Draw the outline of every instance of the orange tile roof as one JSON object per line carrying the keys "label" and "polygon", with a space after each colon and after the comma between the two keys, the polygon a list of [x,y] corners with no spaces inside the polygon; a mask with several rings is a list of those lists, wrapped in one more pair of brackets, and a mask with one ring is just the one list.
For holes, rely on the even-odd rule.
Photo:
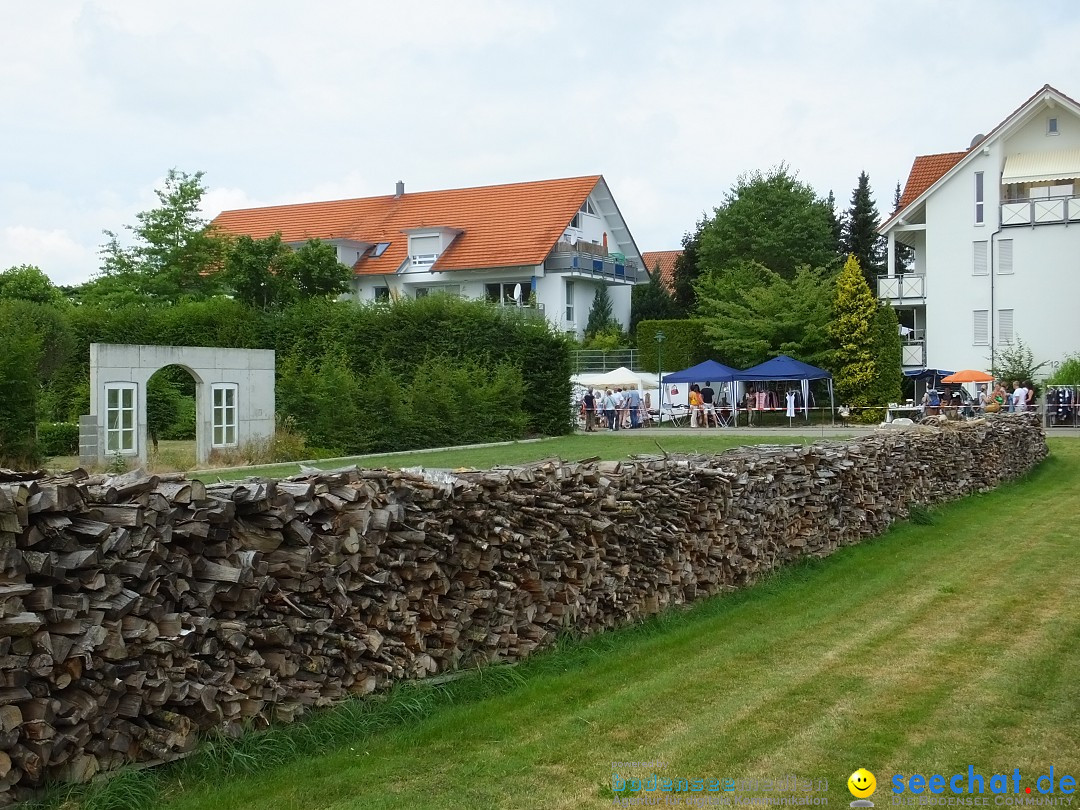
{"label": "orange tile roof", "polygon": [[444,271],[542,264],[586,198],[601,179],[601,175],[551,180],[385,196],[224,211],[210,224],[226,232],[264,238],[280,231],[284,242],[297,242],[312,239],[348,239],[372,243],[390,242],[381,257],[365,256],[353,268],[357,274],[387,274],[396,272],[408,255],[408,240],[404,229],[449,227],[462,230],[431,269]]}
{"label": "orange tile roof", "polygon": [[684,252],[679,250],[648,251],[641,254],[645,268],[651,275],[656,267],[659,266],[660,272],[660,278],[663,284],[670,290],[674,288],[674,271],[676,259]]}

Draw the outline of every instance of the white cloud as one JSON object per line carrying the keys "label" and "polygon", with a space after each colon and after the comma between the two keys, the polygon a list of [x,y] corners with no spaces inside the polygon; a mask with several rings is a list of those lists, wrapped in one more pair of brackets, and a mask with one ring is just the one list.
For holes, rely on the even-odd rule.
{"label": "white cloud", "polygon": [[67,231],[61,229],[47,230],[17,225],[0,228],[0,269],[27,264],[39,266],[56,284],[76,284],[86,279],[86,267],[96,265],[96,251],[74,240]]}
{"label": "white cloud", "polygon": [[[474,0],[372,4],[327,0],[298,4],[245,0],[193,0],[179,5],[135,0],[53,0],[6,9],[0,31],[0,100],[10,115],[0,160],[0,225],[53,236],[52,253],[17,261],[56,262],[85,278],[95,271],[102,229],[118,230],[155,201],[151,190],[169,168],[206,172],[208,218],[227,208],[390,193],[397,179],[416,190],[604,173],[641,250],[674,247],[702,213],[718,204],[739,173],[786,161],[823,195],[831,188],[845,207],[860,171],[868,170],[880,210],[890,207],[894,182],[905,179],[914,155],[963,148],[976,131],[987,131],[1045,82],[1078,96],[1080,17],[1066,0],[1027,5],[997,0],[911,0],[904,4],[770,0],[739,4],[694,0],[581,4],[570,0]],[[55,234],[71,240],[65,254]],[[6,241],[0,257],[16,255]]]}

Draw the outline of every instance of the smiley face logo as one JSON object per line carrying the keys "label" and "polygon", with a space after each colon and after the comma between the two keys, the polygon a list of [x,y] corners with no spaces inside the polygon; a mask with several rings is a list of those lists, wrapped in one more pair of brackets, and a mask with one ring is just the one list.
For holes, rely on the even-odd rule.
{"label": "smiley face logo", "polygon": [[872,795],[876,789],[876,778],[871,772],[864,768],[860,768],[851,774],[847,782],[848,788],[852,795],[859,799],[864,799]]}

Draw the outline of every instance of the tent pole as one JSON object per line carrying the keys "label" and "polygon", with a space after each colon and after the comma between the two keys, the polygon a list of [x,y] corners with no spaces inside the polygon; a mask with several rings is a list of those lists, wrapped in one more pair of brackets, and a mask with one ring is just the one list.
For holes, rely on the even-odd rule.
{"label": "tent pole", "polygon": [[833,391],[833,382],[831,378],[829,378],[828,383],[830,398],[831,424],[835,427],[835,407]]}

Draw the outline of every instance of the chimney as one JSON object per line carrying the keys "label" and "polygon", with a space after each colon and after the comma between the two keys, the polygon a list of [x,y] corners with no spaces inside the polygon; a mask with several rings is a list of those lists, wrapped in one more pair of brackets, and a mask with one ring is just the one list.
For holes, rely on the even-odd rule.
{"label": "chimney", "polygon": [[395,191],[395,198],[400,198],[404,193],[404,182],[399,180],[396,184]]}

